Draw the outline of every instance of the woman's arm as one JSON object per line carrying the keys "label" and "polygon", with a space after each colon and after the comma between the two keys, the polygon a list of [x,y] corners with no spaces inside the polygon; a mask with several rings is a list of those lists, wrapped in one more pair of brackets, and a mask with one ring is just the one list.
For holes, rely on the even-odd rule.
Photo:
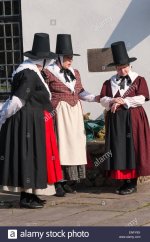
{"label": "woman's arm", "polygon": [[80,97],[78,98],[84,101],[92,102],[96,102],[95,96],[96,97],[94,94],[88,93],[90,92],[83,90],[85,91],[80,92],[78,96]]}
{"label": "woman's arm", "polygon": [[32,95],[32,93],[35,88],[35,76],[37,79],[37,74],[32,70],[26,69],[16,74],[13,79],[12,88],[12,95],[11,99],[8,99],[3,105],[1,110],[0,111],[0,125],[4,124],[7,118],[11,117],[13,115],[20,110],[31,97]]}
{"label": "woman's arm", "polygon": [[0,126],[5,123],[6,119],[10,117],[16,113],[18,111],[25,105],[25,101],[21,99],[16,96],[12,96],[12,98],[7,100],[6,101],[3,105],[1,110],[0,111]]}
{"label": "woman's arm", "polygon": [[140,96],[128,97],[124,98],[124,103],[125,101],[124,107],[128,109],[131,107],[137,107],[143,105],[145,102],[145,97],[142,95],[138,95]]}
{"label": "woman's arm", "polygon": [[101,104],[104,108],[105,106],[105,108],[108,112],[110,110],[113,103],[114,98],[109,97],[105,96],[101,98],[100,101]]}

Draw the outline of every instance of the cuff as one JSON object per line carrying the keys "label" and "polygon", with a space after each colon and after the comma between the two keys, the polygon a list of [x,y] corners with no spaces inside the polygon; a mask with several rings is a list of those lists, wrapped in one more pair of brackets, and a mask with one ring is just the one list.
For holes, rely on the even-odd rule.
{"label": "cuff", "polygon": [[126,99],[124,99],[125,102],[124,107],[127,109],[131,108],[130,107],[130,102]]}

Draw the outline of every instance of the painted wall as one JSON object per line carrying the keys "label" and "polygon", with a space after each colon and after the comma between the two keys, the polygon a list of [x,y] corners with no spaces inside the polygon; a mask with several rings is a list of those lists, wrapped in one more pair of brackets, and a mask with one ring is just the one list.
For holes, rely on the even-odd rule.
{"label": "painted wall", "polygon": [[[56,35],[59,33],[68,33],[72,35],[73,48],[75,53],[80,53],[82,57],[74,57],[74,61],[73,66],[79,70],[81,75],[83,85],[85,89],[95,94],[99,94],[103,82],[115,73],[114,72],[98,73],[89,73],[87,65],[87,49],[109,47],[112,42],[121,40],[125,40],[128,51],[130,57],[135,57],[139,58],[136,62],[132,63],[133,69],[146,78],[150,87],[149,59],[150,39],[149,35],[150,31],[149,23],[150,21],[150,0],[90,0],[22,0],[23,39],[24,51],[32,49],[32,43],[34,32],[45,32],[49,33],[51,42],[51,50],[55,52],[55,47]],[[103,109],[100,104],[92,103],[84,103],[83,104],[84,113],[91,112],[91,118],[97,118],[102,113]],[[144,105],[150,119],[150,102]]]}

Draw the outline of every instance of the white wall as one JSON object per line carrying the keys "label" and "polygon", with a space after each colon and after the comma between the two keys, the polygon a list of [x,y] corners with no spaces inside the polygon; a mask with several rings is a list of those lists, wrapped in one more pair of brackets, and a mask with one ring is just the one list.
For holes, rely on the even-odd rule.
{"label": "white wall", "polygon": [[[147,79],[150,88],[149,61],[150,37],[149,38],[150,29],[149,25],[150,19],[150,0],[78,0],[22,0],[23,41],[24,51],[30,50],[32,46],[33,35],[37,32],[45,32],[50,34],[51,46],[51,50],[55,52],[55,47],[56,35],[59,33],[68,33],[72,35],[74,53],[81,53],[81,57],[74,57],[74,67],[79,69],[81,75],[84,88],[93,93],[97,94],[99,93],[103,82],[112,75],[115,74],[113,72],[101,73],[89,73],[87,66],[87,49],[96,48],[108,47],[113,41],[125,40],[129,53],[128,51],[130,57],[137,57],[138,59],[133,65],[134,70]],[[103,109],[99,104],[83,103],[84,112],[91,112],[92,119],[99,116]],[[145,106],[150,119],[149,101]]]}

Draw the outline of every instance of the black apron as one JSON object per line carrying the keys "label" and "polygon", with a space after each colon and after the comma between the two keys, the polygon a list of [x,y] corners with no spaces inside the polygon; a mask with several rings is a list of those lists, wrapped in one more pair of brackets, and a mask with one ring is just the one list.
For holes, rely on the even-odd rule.
{"label": "black apron", "polygon": [[126,109],[122,108],[115,113],[112,113],[110,110],[107,114],[106,121],[106,146],[105,152],[106,152],[105,156],[106,158],[104,162],[105,169],[109,171],[110,170],[125,170],[136,169],[135,155],[132,130],[132,125],[130,111]]}

